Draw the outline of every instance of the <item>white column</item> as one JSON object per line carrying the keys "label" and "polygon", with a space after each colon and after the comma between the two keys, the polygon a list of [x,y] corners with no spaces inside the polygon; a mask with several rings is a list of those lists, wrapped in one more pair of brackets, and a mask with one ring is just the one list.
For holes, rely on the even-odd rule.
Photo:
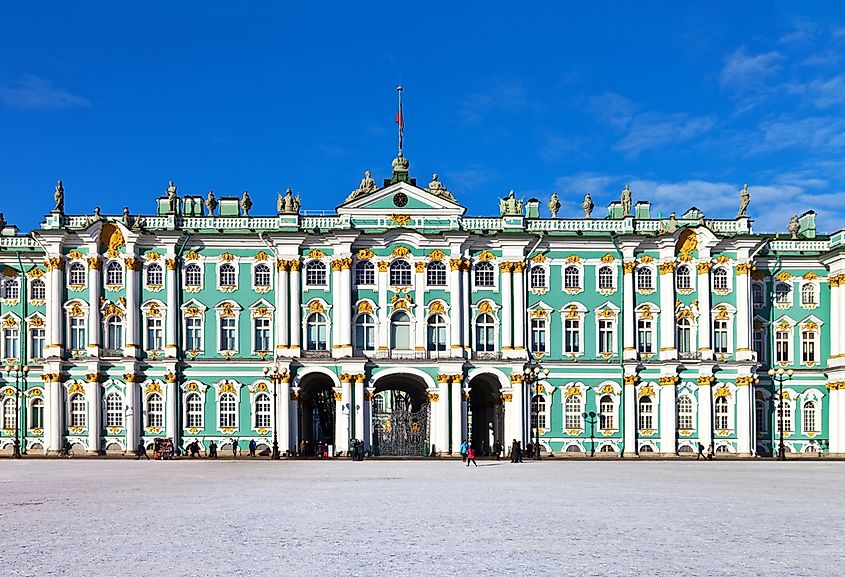
{"label": "white column", "polygon": [[[626,360],[637,360],[637,355],[635,341],[636,322],[635,315],[634,280],[633,272],[635,267],[635,262],[632,261],[623,263],[623,308],[622,312],[623,326],[623,351],[622,358]],[[625,452],[629,451],[627,440],[625,443]]]}
{"label": "white column", "polygon": [[675,316],[674,268],[674,260],[660,266],[659,283],[659,304],[661,311],[659,322],[660,329],[659,350],[659,359],[664,360],[674,360],[678,357],[675,342]]}
{"label": "white column", "polygon": [[378,271],[376,276],[378,296],[378,316],[377,339],[377,347],[378,351],[388,351],[389,347],[389,327],[387,291],[388,277],[388,265],[387,261],[378,261]]}
{"label": "white column", "polygon": [[335,400],[335,446],[334,450],[336,455],[341,450],[345,454],[349,447],[349,436],[350,410],[349,406],[350,394],[350,384],[348,380],[346,381],[341,381],[341,387],[334,388]]}
{"label": "white column", "polygon": [[301,317],[301,262],[298,259],[289,261],[290,267],[290,346],[292,356],[299,356],[301,347],[301,336],[303,331]]}
{"label": "white column", "polygon": [[461,426],[462,420],[461,412],[462,402],[461,398],[462,394],[460,381],[450,379],[447,385],[449,392],[449,400],[451,404],[451,422],[449,426],[451,427],[451,450],[453,455],[458,454],[458,449],[463,439]]}
{"label": "white column", "polygon": [[737,450],[739,454],[746,456],[750,456],[753,450],[756,450],[755,436],[752,427],[752,417],[753,403],[751,397],[753,386],[751,386],[751,377],[737,377],[736,421],[737,433]]}
{"label": "white column", "polygon": [[634,456],[638,451],[636,444],[636,430],[637,426],[636,403],[635,375],[626,376],[624,381],[623,394],[624,428],[623,438],[624,442],[623,454],[626,456]]}
{"label": "white column", "polygon": [[699,377],[698,397],[698,430],[699,442],[707,449],[713,441],[712,399],[712,384],[716,379],[712,376],[703,375]]}
{"label": "white column", "polygon": [[[525,385],[522,379],[521,372],[518,376],[520,380],[514,382],[512,379],[512,400],[510,408],[512,411],[512,429],[514,436],[508,441],[512,443],[514,437],[520,443],[524,451],[525,448],[525,442],[529,435],[530,420],[527,423],[525,417],[527,413],[526,397],[525,392]],[[530,395],[527,401],[530,402]]]}
{"label": "white column", "polygon": [[331,262],[331,281],[332,303],[331,346],[332,356],[339,356],[338,351],[342,346],[342,338],[341,333],[343,322],[343,306],[342,287],[340,277],[341,273],[340,269],[341,267],[340,258]]}
{"label": "white column", "polygon": [[139,300],[140,296],[139,275],[140,264],[135,256],[134,246],[127,245],[126,250],[125,268],[126,284],[126,339],[124,345],[124,355],[130,357],[137,358],[141,349],[140,332],[139,328],[140,306]]}
{"label": "white column", "polygon": [[47,428],[45,431],[45,437],[47,441],[47,450],[51,453],[57,452],[61,449],[63,432],[64,398],[64,390],[62,384],[58,379],[59,375],[52,375],[55,379],[45,385],[45,389],[47,396],[48,417]]}
{"label": "white column", "polygon": [[363,410],[364,430],[362,428],[364,445],[366,451],[372,451],[372,399],[374,391],[374,387],[366,387],[364,394]]}
{"label": "white column", "polygon": [[668,383],[668,378],[660,386],[660,400],[659,404],[660,416],[660,452],[664,454],[673,454],[677,452],[676,441],[676,386],[675,382]]}
{"label": "white column", "polygon": [[[176,358],[179,345],[181,344],[177,342],[178,335],[177,326],[181,313],[178,309],[177,292],[178,288],[176,280],[176,268],[177,264],[175,255],[169,247],[166,260],[165,258],[167,308],[166,321],[165,358]],[[174,428],[170,434],[175,435],[175,421]]]}
{"label": "white column", "polygon": [[102,326],[101,319],[100,302],[101,286],[101,262],[99,257],[96,253],[97,249],[96,245],[89,247],[88,268],[88,278],[89,294],[88,298],[89,306],[88,345],[88,356],[99,356],[99,349],[101,345]]}
{"label": "white column", "polygon": [[275,411],[276,416],[275,427],[280,452],[283,454],[290,450],[291,446],[290,421],[290,388],[289,375],[285,374],[277,386]]}
{"label": "white column", "polygon": [[512,332],[512,320],[516,314],[519,314],[519,310],[514,308],[514,301],[512,293],[512,272],[514,263],[510,262],[500,262],[501,278],[501,349],[504,355],[508,355],[513,350],[514,342]]}
{"label": "white column", "polygon": [[462,339],[462,326],[464,321],[463,316],[469,317],[469,311],[464,311],[463,306],[460,269],[462,261],[458,258],[450,260],[449,286],[450,300],[450,315],[451,357],[463,357],[462,350],[463,350]]}
{"label": "white column", "polygon": [[513,270],[513,346],[516,351],[519,351],[519,356],[524,358],[525,354],[525,334],[526,330],[525,325],[527,314],[527,310],[524,274],[525,266],[524,262],[514,262]]}
{"label": "white column", "polygon": [[352,260],[350,256],[341,260],[340,282],[341,286],[340,289],[341,299],[340,301],[341,309],[338,316],[341,323],[339,330],[340,342],[337,344],[342,347],[340,351],[344,357],[352,356],[352,339],[351,335],[352,315],[352,293],[351,272]]}
{"label": "white column", "polygon": [[415,324],[415,336],[414,340],[415,350],[419,353],[424,353],[427,349],[427,319],[425,307],[425,294],[424,290],[425,272],[425,262],[421,261],[414,263],[415,269],[413,284],[413,296],[417,305],[413,310],[415,314],[412,316]]}
{"label": "white column", "polygon": [[289,297],[288,293],[289,271],[290,267],[287,261],[279,260],[276,265],[277,274],[276,275],[275,299],[276,331],[276,356],[287,355],[289,347],[288,326],[289,321],[288,317]]}
{"label": "white column", "polygon": [[354,400],[352,410],[354,415],[355,429],[355,438],[361,440],[365,440],[367,436],[367,432],[365,428],[364,407],[366,403],[365,399],[364,382],[365,374],[357,374],[351,386],[354,390]]}
{"label": "white column", "polygon": [[[845,452],[845,384],[841,383],[839,385],[839,390],[833,392],[831,399],[835,401],[835,410],[837,418],[836,423],[836,427],[838,430],[838,448],[837,452],[841,454]],[[831,448],[830,452],[834,452]]]}
{"label": "white column", "polygon": [[64,261],[62,256],[55,255],[47,259],[49,263],[47,277],[48,286],[46,304],[47,317],[46,322],[48,333],[50,351],[44,354],[51,357],[56,356],[62,357],[64,351],[65,319],[63,308],[63,299],[65,279],[64,272]]}
{"label": "white column", "polygon": [[461,405],[460,409],[461,417],[461,439],[469,440],[470,435],[468,419],[468,411],[470,392],[470,387],[465,386],[465,381],[455,385],[461,387]]}
{"label": "white column", "polygon": [[299,450],[299,394],[300,392],[298,387],[292,387],[290,396],[288,401],[289,427],[289,434],[291,450],[292,454],[297,454]]}
{"label": "white column", "polygon": [[698,336],[699,351],[703,360],[711,360],[713,356],[711,345],[711,328],[710,271],[712,264],[708,261],[698,262],[697,270],[698,272],[698,288],[697,293],[699,301]]}
{"label": "white column", "polygon": [[505,454],[506,455],[511,448],[514,440],[520,440],[522,437],[522,432],[518,424],[518,413],[521,413],[520,408],[515,404],[513,391],[518,385],[511,384],[513,388],[502,391],[504,412],[504,423],[505,427],[502,442]]}
{"label": "white column", "polygon": [[165,397],[166,417],[166,434],[172,438],[175,446],[178,446],[180,434],[177,428],[177,417],[179,409],[179,401],[174,367],[173,377],[168,380],[165,385],[166,393]]}
{"label": "white column", "polygon": [[88,444],[87,453],[96,454],[100,453],[101,424],[102,420],[101,397],[101,388],[99,382],[87,382],[85,387],[88,407]]}
{"label": "white column", "polygon": [[449,394],[449,385],[446,379],[438,381],[438,393],[439,395],[438,408],[440,416],[438,427],[439,435],[438,433],[439,441],[436,448],[438,453],[444,455],[450,451],[449,436],[449,429],[451,425],[449,418],[449,408],[451,401]]}
{"label": "white column", "polygon": [[750,273],[751,263],[739,263],[736,268],[735,282],[736,286],[736,304],[737,310],[735,335],[736,357],[738,361],[751,361],[753,357],[750,342],[752,323],[750,291]]}
{"label": "white column", "polygon": [[470,313],[471,309],[470,282],[471,266],[470,261],[466,260],[462,266],[461,277],[462,292],[461,296],[462,300],[462,312],[461,316],[462,324],[462,339],[461,343],[464,351],[462,357],[466,358],[471,349],[470,328]]}
{"label": "white column", "polygon": [[127,411],[125,416],[126,434],[126,448],[127,452],[131,452],[135,450],[137,446],[139,437],[138,434],[138,425],[141,419],[140,408],[138,401],[138,384],[127,379],[125,383],[126,389],[126,394],[125,399]]}

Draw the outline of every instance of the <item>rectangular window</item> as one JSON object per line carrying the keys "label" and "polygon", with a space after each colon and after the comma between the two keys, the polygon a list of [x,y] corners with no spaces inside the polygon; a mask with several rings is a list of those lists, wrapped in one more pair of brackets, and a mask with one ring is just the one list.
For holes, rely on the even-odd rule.
{"label": "rectangular window", "polygon": [[163,327],[163,320],[159,317],[146,317],[147,330],[146,334],[147,340],[146,342],[148,351],[159,351],[164,348]]}
{"label": "rectangular window", "polygon": [[35,399],[31,405],[29,424],[29,429],[44,429],[44,403],[42,399]]}
{"label": "rectangular window", "polygon": [[604,319],[598,321],[598,353],[604,355],[613,353],[613,322],[609,320],[602,320]]}
{"label": "rectangular window", "polygon": [[257,318],[254,320],[255,342],[255,352],[269,352],[271,349],[270,322],[270,318]]}
{"label": "rectangular window", "polygon": [[19,355],[19,329],[13,327],[3,329],[3,344],[4,358],[17,358]]}
{"label": "rectangular window", "polygon": [[638,322],[638,353],[651,354],[653,353],[652,333],[652,325],[651,320],[645,319],[640,319]]}
{"label": "rectangular window", "polygon": [[203,335],[202,318],[190,317],[186,319],[186,349],[190,351],[201,351],[203,348]]}
{"label": "rectangular window", "polygon": [[220,319],[220,351],[236,351],[236,319],[233,317],[224,317]]}
{"label": "rectangular window", "polygon": [[757,361],[763,363],[767,361],[764,354],[765,350],[765,335],[764,331],[760,330],[755,330],[753,334],[753,344],[755,352],[757,356]]}
{"label": "rectangular window", "polygon": [[575,354],[580,353],[580,321],[576,319],[565,319],[564,326],[564,353],[569,354]]}
{"label": "rectangular window", "polygon": [[724,354],[728,353],[728,321],[723,319],[718,319],[714,321],[714,336],[713,340],[714,346],[713,351],[718,354]]}
{"label": "rectangular window", "polygon": [[804,364],[817,362],[815,333],[811,331],[802,331],[802,361]]}
{"label": "rectangular window", "polygon": [[536,353],[541,352],[546,352],[546,321],[543,319],[538,319],[536,318],[531,320],[531,342],[532,352]]}
{"label": "rectangular window", "polygon": [[780,363],[789,363],[789,344],[791,333],[787,331],[777,331],[775,339],[776,341],[776,361]]}
{"label": "rectangular window", "polygon": [[70,350],[83,350],[86,345],[86,334],[85,319],[81,317],[71,317],[70,322]]}
{"label": "rectangular window", "polygon": [[34,328],[30,330],[30,356],[34,359],[40,359],[44,358],[45,338],[45,329],[41,328]]}

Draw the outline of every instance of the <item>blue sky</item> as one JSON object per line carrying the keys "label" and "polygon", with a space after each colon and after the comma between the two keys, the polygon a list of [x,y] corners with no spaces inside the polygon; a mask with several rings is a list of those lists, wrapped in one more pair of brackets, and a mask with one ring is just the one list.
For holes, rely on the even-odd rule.
{"label": "blue sky", "polygon": [[755,231],[784,231],[790,215],[814,208],[823,231],[845,229],[845,9],[837,2],[756,2],[537,4],[502,2],[470,3],[262,3],[85,3],[3,3],[0,17],[0,211],[22,228],[34,227],[51,208],[55,180],[64,179],[69,213],[90,213],[97,204],[106,214],[150,212],[172,178],[182,194],[238,195],[247,189],[255,202],[253,213],[272,214],[277,192],[289,187],[302,194],[304,209],[334,209],[370,168],[377,181],[388,176],[396,145],[396,83],[405,85],[405,151],[414,177],[426,184],[434,171],[473,215],[496,214],[496,198],[513,188],[519,197],[561,195],[561,216],[577,216],[584,193],[589,192],[601,208],[629,182],[636,200],[652,200],[654,213],[682,212],[694,204],[711,217],[733,217],[742,183],[750,184]]}

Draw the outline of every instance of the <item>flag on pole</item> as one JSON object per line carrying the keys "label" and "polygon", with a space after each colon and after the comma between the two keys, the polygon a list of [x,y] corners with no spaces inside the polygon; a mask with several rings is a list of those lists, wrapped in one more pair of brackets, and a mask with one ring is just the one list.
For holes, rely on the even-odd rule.
{"label": "flag on pole", "polygon": [[400,98],[399,105],[396,117],[396,122],[399,126],[399,129],[402,130],[404,129],[404,119],[403,115],[401,99]]}

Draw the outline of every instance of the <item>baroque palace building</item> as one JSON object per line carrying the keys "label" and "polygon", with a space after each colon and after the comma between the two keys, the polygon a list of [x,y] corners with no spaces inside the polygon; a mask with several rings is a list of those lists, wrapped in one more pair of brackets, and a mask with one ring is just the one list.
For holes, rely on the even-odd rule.
{"label": "baroque palace building", "polygon": [[[168,436],[181,448],[196,439],[205,448],[214,440],[224,451],[234,439],[270,447],[275,432],[282,452],[311,451],[319,441],[345,452],[356,438],[376,454],[422,455],[454,453],[467,437],[483,451],[498,443],[539,441],[545,452],[668,456],[696,452],[698,444],[736,455],[771,455],[779,443],[778,405],[782,399],[786,451],[845,454],[845,341],[836,327],[845,326],[845,232],[817,237],[812,211],[793,219],[785,236],[754,234],[747,214],[748,190],[744,189],[738,218],[712,221],[694,207],[679,217],[655,218],[647,201],[632,205],[628,187],[603,218],[592,218],[592,201],[584,200],[585,218],[558,218],[556,196],[549,205],[553,216],[540,216],[539,200],[500,199],[498,217],[471,217],[436,177],[426,188],[417,185],[401,152],[381,187],[367,173],[357,189],[330,215],[306,216],[291,192],[279,196],[276,216],[252,216],[250,198],[178,197],[172,182],[153,216],[65,215],[62,182],[55,191],[56,207],[37,230],[24,234],[4,223],[0,241],[1,289],[0,447],[8,451],[16,438],[30,454],[57,451],[67,439],[79,453],[123,452]],[[782,390],[767,374],[770,368],[793,369]],[[541,369],[536,379],[525,378],[525,367]]]}

